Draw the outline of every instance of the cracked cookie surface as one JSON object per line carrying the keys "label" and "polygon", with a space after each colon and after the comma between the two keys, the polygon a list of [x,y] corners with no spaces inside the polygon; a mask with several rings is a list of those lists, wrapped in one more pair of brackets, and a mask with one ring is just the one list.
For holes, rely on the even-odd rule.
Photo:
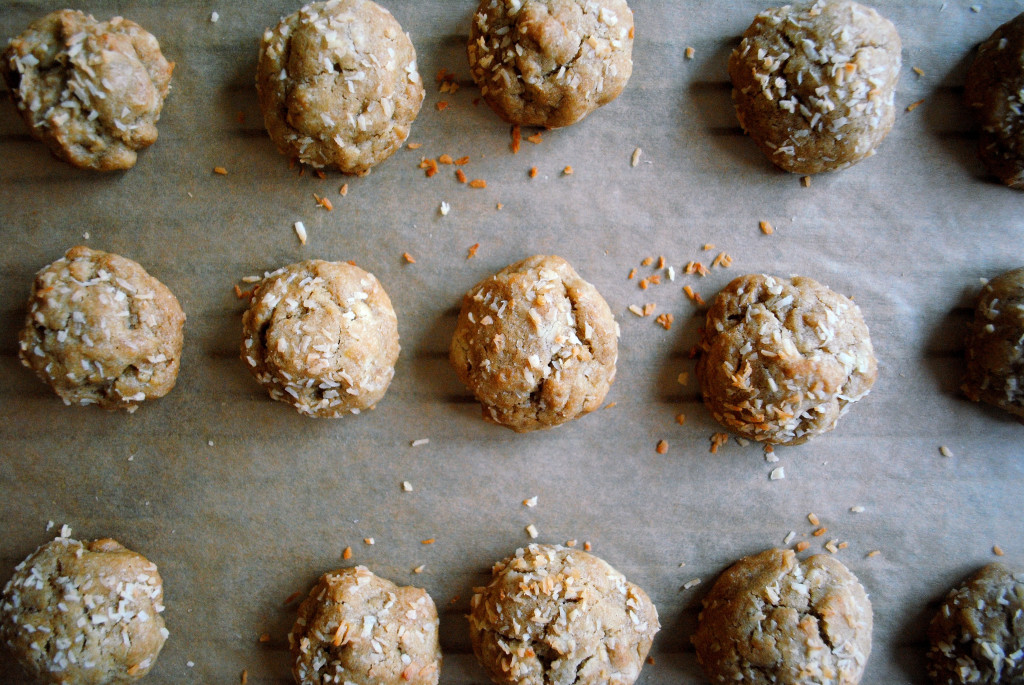
{"label": "cracked cookie surface", "polygon": [[68,404],[96,404],[104,408],[134,411],[140,401],[164,396],[174,387],[182,350],[185,315],[171,291],[131,259],[77,245],[37,274],[28,306],[28,315],[19,339],[19,357]]}
{"label": "cracked cookie surface", "polygon": [[577,123],[594,110],[614,100],[624,88],[632,72],[633,16],[625,0],[512,0],[508,2],[482,0],[473,18],[467,50],[471,73],[484,98],[496,113],[510,123],[555,128]]}
{"label": "cracked cookie surface", "polygon": [[438,617],[434,603],[424,589],[407,586],[399,586],[374,574],[363,566],[325,573],[299,608],[297,620],[289,636],[295,681],[301,685],[320,685],[324,683],[344,683],[354,685],[436,685],[439,681],[441,654],[438,635]]}
{"label": "cracked cookie surface", "polygon": [[334,418],[372,407],[384,396],[394,375],[394,366],[399,354],[397,319],[390,300],[378,280],[371,274],[349,263],[309,260],[284,267],[267,275],[254,291],[250,307],[243,316],[242,360],[259,382],[264,385],[273,399],[291,404],[299,412],[310,416]]}
{"label": "cracked cookie surface", "polygon": [[21,115],[34,137],[44,142],[57,157],[77,167],[105,171],[131,168],[136,163],[137,151],[154,143],[157,138],[156,123],[169,90],[173,65],[162,56],[157,39],[137,24],[119,16],[103,23],[79,11],[63,10],[49,14],[33,23],[20,35],[12,40],[0,63],[0,67]]}
{"label": "cracked cookie surface", "polygon": [[83,543],[65,536],[60,537],[42,546],[17,566],[14,574],[0,596],[0,638],[37,682],[65,685],[114,685],[132,682],[144,676],[151,670],[168,635],[160,612],[164,611],[162,581],[155,564],[111,539],[104,539]]}
{"label": "cracked cookie surface", "polygon": [[511,685],[629,685],[637,679],[655,634],[660,628],[656,610],[646,593],[601,559],[587,553],[558,545],[532,545],[494,565],[490,585],[474,589],[469,620],[474,652],[495,683]]}
{"label": "cracked cookie surface", "polygon": [[369,0],[332,0],[309,3],[263,34],[257,70],[256,85],[266,129],[281,153],[317,168],[332,167],[349,174],[363,173],[390,156],[406,140],[425,96],[411,40],[388,10]]}
{"label": "cracked cookie surface", "polygon": [[767,157],[780,168],[793,173],[808,174],[844,168],[871,155],[891,129],[895,120],[894,94],[901,64],[901,42],[894,26],[873,9],[849,0],[820,0],[816,3],[768,9],[757,16],[728,62],[735,106],[740,124]]}
{"label": "cracked cookie surface", "polygon": [[992,685],[1024,683],[1024,573],[1013,571],[1001,564],[995,563],[983,567],[963,584],[950,592],[930,625],[929,675],[934,683],[945,685]]}
{"label": "cracked cookie surface", "polygon": [[1012,20],[1001,26],[982,44],[965,78],[965,101],[974,112],[981,131],[979,142],[979,154],[986,167],[1006,185],[1024,191],[1024,14],[1020,14]]}
{"label": "cracked cookie surface", "polygon": [[854,685],[860,681],[871,649],[872,609],[866,593],[854,575],[840,562],[829,556],[816,555],[799,562],[792,550],[772,549],[740,560],[721,575],[704,601],[696,632],[692,639],[700,663],[708,679],[715,683],[748,683],[752,685]]}
{"label": "cracked cookie surface", "polygon": [[465,295],[451,346],[450,360],[458,376],[483,405],[483,418],[521,432],[552,427],[569,421],[598,408],[615,378],[619,329],[604,299],[593,286],[582,279],[562,257],[538,255],[513,264],[476,285]]}
{"label": "cracked cookie surface", "polygon": [[754,440],[786,445],[800,444],[819,434],[832,430],[849,407],[869,393],[878,371],[867,327],[856,303],[811,279],[797,276],[790,279],[761,275],[746,275],[735,279],[720,292],[707,315],[700,343],[702,352],[696,368],[705,404],[719,423]]}
{"label": "cracked cookie surface", "polygon": [[991,280],[984,286],[976,304],[974,316],[966,341],[967,368],[963,389],[971,401],[982,401],[1004,409],[1024,422],[1024,351],[1020,342],[1024,336],[1024,267],[1003,274]]}

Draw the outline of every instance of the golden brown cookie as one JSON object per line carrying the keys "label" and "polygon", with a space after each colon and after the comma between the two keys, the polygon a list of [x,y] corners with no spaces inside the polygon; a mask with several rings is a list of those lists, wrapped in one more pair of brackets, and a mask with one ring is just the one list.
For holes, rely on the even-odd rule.
{"label": "golden brown cookie", "polygon": [[825,555],[816,555],[800,562],[791,550],[772,549],[740,560],[721,575],[704,601],[697,630],[692,639],[697,651],[697,658],[711,683],[744,683],[750,685],[855,685],[860,681],[871,649],[872,607],[864,590],[854,575],[840,561]]}
{"label": "golden brown cookie", "polygon": [[332,167],[349,174],[363,173],[391,155],[405,141],[425,95],[417,69],[416,54],[411,41],[390,12],[370,0],[332,0],[307,4],[264,33],[257,68],[256,86],[267,131],[281,153],[317,168]]}
{"label": "golden brown cookie", "polygon": [[1024,83],[1024,13],[998,28],[989,39],[982,43],[965,79],[965,101],[974,112],[980,129],[979,154],[986,167],[1005,184],[1016,189],[1024,189]]}
{"label": "golden brown cookie", "polygon": [[892,127],[895,119],[894,94],[901,64],[901,41],[893,24],[870,8],[849,0],[819,0],[813,4],[791,5],[766,10],[757,16],[730,58],[729,69],[737,115],[743,128],[776,166],[793,173],[808,174],[844,168],[871,155]]}
{"label": "golden brown cookie", "polygon": [[1024,337],[1024,267],[1003,274],[991,280],[984,286],[976,304],[974,318],[966,340],[967,370],[963,386],[964,393],[973,401],[982,401],[1004,409],[1024,422],[1024,347],[1021,342]]}
{"label": "golden brown cookie", "polygon": [[42,546],[16,567],[15,573],[0,595],[0,637],[36,682],[66,685],[122,685],[142,678],[151,670],[168,635],[160,613],[164,611],[162,581],[155,564],[111,539],[103,539],[84,543],[62,536]]}
{"label": "golden brown cookie", "polygon": [[930,624],[929,676],[936,685],[1017,685],[1024,682],[1024,573],[1014,572],[1001,564],[995,563],[985,566],[963,584],[950,592]]}
{"label": "golden brown cookie", "polygon": [[465,295],[450,350],[450,360],[458,376],[483,405],[483,418],[521,432],[554,427],[598,408],[615,378],[619,329],[606,302],[592,285],[585,282],[562,257],[537,255],[512,265],[477,284]]}
{"label": "golden brown cookie", "polygon": [[441,653],[438,637],[438,617],[434,603],[423,589],[407,586],[401,587],[375,575],[366,568],[359,566],[323,574],[299,609],[298,617],[289,637],[295,681],[300,685],[321,685],[325,683],[343,683],[347,685],[435,685],[440,681]]}
{"label": "golden brown cookie", "polygon": [[348,263],[310,260],[283,267],[267,275],[254,291],[250,307],[243,316],[243,337],[241,356],[247,367],[274,399],[291,404],[301,413],[312,416],[334,418],[373,407],[384,395],[394,375],[394,366],[399,354],[397,319],[387,294],[374,275]]}
{"label": "golden brown cookie", "polygon": [[606,562],[588,553],[555,545],[533,545],[495,564],[489,586],[474,589],[469,620],[474,652],[495,683],[514,685],[629,685],[637,679],[655,634],[660,628],[656,609],[644,591],[628,581]]}
{"label": "golden brown cookie", "polygon": [[131,168],[136,163],[137,151],[154,143],[158,137],[156,125],[169,89],[173,66],[162,55],[157,39],[137,24],[120,16],[101,23],[80,11],[60,10],[37,20],[11,42],[0,61],[0,68],[12,94],[12,98],[34,137],[44,142],[57,157],[78,167],[105,171]]}
{"label": "golden brown cookie", "polygon": [[705,404],[720,423],[742,435],[760,441],[786,445],[801,444],[816,435],[832,430],[846,410],[870,391],[878,371],[867,327],[856,304],[812,279],[800,277],[790,279],[761,275],[746,275],[735,279],[720,292],[708,313],[701,339],[702,355],[696,368]]}
{"label": "golden brown cookie", "polygon": [[96,404],[104,408],[134,411],[141,401],[164,396],[174,387],[181,357],[185,316],[176,298],[167,287],[146,272],[138,263],[118,255],[76,246],[37,274],[28,306],[28,315],[19,339],[19,357],[68,404]]}
{"label": "golden brown cookie", "polygon": [[496,113],[510,123],[551,128],[566,126],[578,122],[594,110],[614,100],[624,88],[632,72],[633,16],[625,0],[512,0],[505,2],[481,1],[473,19],[467,52],[472,76],[484,98]]}

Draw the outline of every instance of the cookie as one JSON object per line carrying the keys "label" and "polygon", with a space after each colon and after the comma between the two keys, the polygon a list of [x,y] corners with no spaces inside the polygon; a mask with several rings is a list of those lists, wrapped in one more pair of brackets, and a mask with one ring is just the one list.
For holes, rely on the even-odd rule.
{"label": "cookie", "polygon": [[243,316],[243,339],[241,355],[250,371],[266,388],[273,399],[291,404],[301,413],[312,416],[334,418],[373,407],[384,395],[394,375],[394,366],[399,354],[397,319],[388,296],[374,275],[348,263],[309,260],[284,267],[268,274],[255,289],[250,306]]}
{"label": "cookie", "polygon": [[692,638],[699,662],[711,683],[743,683],[751,685],[855,685],[860,682],[870,652],[873,620],[871,603],[856,577],[840,562],[829,556],[819,554],[799,562],[792,550],[771,549],[739,560],[721,575],[704,601],[696,632]]}
{"label": "cookie", "polygon": [[46,144],[55,156],[80,168],[104,171],[128,169],[135,165],[138,151],[157,141],[156,125],[169,90],[173,66],[162,55],[157,39],[137,24],[121,17],[101,22],[79,11],[62,10],[51,13],[29,25],[25,31],[11,41],[0,62],[0,67],[16,105],[32,136]]}
{"label": "cookie", "polygon": [[962,390],[973,401],[983,401],[1006,410],[1024,422],[1024,349],[1021,342],[1024,337],[1024,267],[1003,274],[991,280],[984,286],[976,304],[974,316],[966,341],[967,369]]}
{"label": "cookie", "polygon": [[743,436],[768,443],[794,446],[833,429],[841,416],[870,391],[878,371],[867,327],[856,303],[811,279],[800,277],[790,279],[761,275],[746,275],[733,280],[720,292],[707,315],[700,343],[702,354],[696,370],[705,404],[720,423]]}
{"label": "cookie", "polygon": [[788,5],[759,13],[730,57],[729,69],[736,112],[742,126],[766,156],[778,167],[793,173],[809,174],[840,169],[870,156],[891,129],[895,120],[894,93],[901,65],[901,42],[894,25],[873,9],[849,0],[820,0],[812,4]]}
{"label": "cookie", "polygon": [[1001,181],[1012,188],[1024,191],[1024,112],[1021,108],[1024,104],[1024,14],[1020,14],[998,28],[978,49],[978,53],[967,72],[965,83],[964,99],[973,111],[981,132],[978,148],[978,153],[988,170]]}
{"label": "cookie", "polygon": [[29,302],[26,322],[19,339],[19,358],[68,404],[95,404],[107,409],[135,410],[141,401],[164,396],[175,386],[181,356],[185,315],[171,291],[131,259],[78,245],[68,250],[64,257],[43,268],[36,276]]}
{"label": "cookie", "polygon": [[928,654],[928,673],[934,683],[945,685],[1016,685],[1024,682],[1024,573],[1014,572],[1001,564],[995,563],[984,567],[962,585],[950,592],[928,628],[931,648]]}
{"label": "cookie", "polygon": [[485,419],[520,432],[549,428],[570,421],[599,407],[615,377],[619,329],[605,300],[560,257],[538,255],[513,264],[477,284],[465,295],[450,349],[450,360],[458,376],[482,404]]}
{"label": "cookie", "polygon": [[554,128],[575,124],[596,109],[614,100],[623,90],[632,72],[633,16],[625,0],[512,0],[505,2],[482,0],[473,18],[467,50],[471,74],[483,97],[496,113],[509,123]]}
{"label": "cookie", "polygon": [[437,611],[429,595],[420,588],[400,586],[377,576],[363,566],[325,573],[299,608],[297,620],[289,636],[293,674],[298,685],[320,685],[326,682],[353,685],[436,685],[439,681],[441,662]]}
{"label": "cookie", "polygon": [[152,668],[169,633],[160,614],[164,611],[162,581],[155,564],[109,538],[83,543],[66,536],[60,537],[42,546],[16,567],[15,572],[0,596],[0,638],[36,682],[66,685],[86,685],[125,684],[144,677]]}
{"label": "cookie", "polygon": [[347,174],[362,174],[394,153],[406,139],[422,103],[424,93],[411,40],[388,10],[369,0],[334,0],[310,3],[265,32],[260,47],[256,85],[266,128],[277,149],[283,154],[317,168],[333,167]]}
{"label": "cookie", "polygon": [[494,682],[509,685],[629,685],[637,679],[654,636],[660,628],[656,609],[644,591],[628,581],[605,561],[585,552],[556,545],[532,545],[493,565],[491,582],[485,587],[475,588],[469,618],[473,651]]}

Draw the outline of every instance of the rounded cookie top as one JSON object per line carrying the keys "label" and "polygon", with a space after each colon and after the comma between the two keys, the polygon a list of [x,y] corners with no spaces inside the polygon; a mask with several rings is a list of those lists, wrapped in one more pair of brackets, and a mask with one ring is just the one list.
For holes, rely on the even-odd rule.
{"label": "rounded cookie top", "polygon": [[816,555],[799,562],[792,550],[773,549],[741,559],[721,575],[704,601],[693,643],[706,676],[714,683],[748,683],[752,685],[855,685],[860,681],[871,649],[872,609],[866,593],[856,578],[842,563],[827,555]]}
{"label": "rounded cookie top", "polygon": [[136,163],[137,151],[154,143],[157,138],[156,124],[169,89],[173,66],[163,57],[157,39],[133,21],[117,17],[103,23],[79,11],[60,10],[37,20],[11,42],[0,61],[0,67],[23,119],[34,137],[44,142],[57,157],[77,167],[105,171],[131,168]]}
{"label": "rounded cookie top", "polygon": [[719,423],[747,437],[764,442],[787,445],[800,444],[816,435],[832,430],[843,412],[870,391],[878,371],[868,331],[859,308],[851,300],[808,278],[796,277],[790,279],[761,275],[746,275],[733,280],[719,294],[708,313],[701,340],[702,355],[696,369],[705,403]]}
{"label": "rounded cookie top", "polygon": [[967,369],[963,387],[965,393],[972,401],[984,401],[1007,411],[1024,421],[1024,354],[1020,342],[1024,334],[1024,267],[1003,274],[991,280],[984,286],[976,304],[974,318],[969,330],[966,343]]}
{"label": "rounded cookie top", "polygon": [[606,302],[592,285],[585,282],[562,257],[537,255],[514,264],[477,284],[465,295],[451,345],[450,360],[458,376],[482,404],[484,418],[520,432],[552,427],[576,418],[599,407],[615,377],[619,329]]}
{"label": "rounded cookie top", "polygon": [[104,408],[134,411],[140,401],[165,395],[174,387],[181,357],[185,315],[171,291],[131,259],[77,245],[69,250],[64,257],[43,268],[36,276],[29,302],[25,326],[20,333],[19,354],[22,363],[37,373],[68,404],[96,404]]}
{"label": "rounded cookie top", "polygon": [[369,0],[333,0],[308,4],[263,34],[255,82],[267,132],[281,153],[317,168],[334,167],[347,174],[363,173],[388,157],[405,141],[425,95],[412,42],[389,11]]}
{"label": "rounded cookie top", "polygon": [[299,685],[319,685],[330,682],[358,685],[435,685],[439,681],[441,654],[438,636],[438,618],[435,606],[429,595],[420,588],[396,585],[361,566],[327,573],[321,577],[299,609],[298,616],[289,638],[293,661],[293,674]]}
{"label": "rounded cookie top", "polygon": [[68,685],[96,685],[128,683],[142,677],[151,670],[168,635],[160,613],[164,611],[162,581],[155,564],[113,540],[105,539],[84,543],[62,536],[42,546],[17,566],[14,574],[0,596],[0,638],[38,682]]}
{"label": "rounded cookie top", "polygon": [[1024,573],[1014,572],[1001,564],[995,563],[982,568],[962,585],[951,591],[930,624],[929,633],[931,648],[928,654],[928,671],[934,683],[946,685],[998,685],[1024,682]]}
{"label": "rounded cookie top", "polygon": [[820,0],[814,3],[768,9],[757,16],[728,61],[735,105],[740,124],[771,161],[785,171],[808,174],[840,169],[872,155],[895,121],[894,94],[901,63],[901,42],[894,26],[873,9],[848,0]]}
{"label": "rounded cookie top", "polygon": [[394,375],[394,366],[399,354],[397,319],[388,296],[374,275],[348,263],[310,260],[286,266],[267,275],[254,291],[250,307],[243,316],[243,337],[241,355],[250,371],[267,389],[272,398],[293,405],[300,413],[320,417],[338,417],[374,406],[384,395]]}
{"label": "rounded cookie top", "polygon": [[1005,184],[1016,189],[1024,189],[1024,83],[1024,14],[1020,14],[1012,20],[1002,25],[979,47],[977,55],[968,71],[965,82],[965,101],[974,111],[981,133],[979,144],[980,157],[987,168]]}
{"label": "rounded cookie top", "polygon": [[633,16],[625,0],[513,0],[506,2],[482,0],[473,19],[467,51],[472,76],[485,99],[495,112],[510,123],[551,128],[566,126],[578,122],[595,109],[612,101],[622,92],[632,72]]}
{"label": "rounded cookie top", "polygon": [[656,609],[645,592],[604,561],[588,553],[555,545],[533,544],[494,565],[490,585],[474,590],[469,618],[473,651],[495,683],[533,685],[572,683],[579,685],[628,685],[636,681],[659,625]]}

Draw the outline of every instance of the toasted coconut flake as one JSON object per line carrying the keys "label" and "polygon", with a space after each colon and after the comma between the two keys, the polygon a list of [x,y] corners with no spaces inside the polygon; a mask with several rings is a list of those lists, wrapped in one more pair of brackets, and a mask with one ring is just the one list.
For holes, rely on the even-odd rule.
{"label": "toasted coconut flake", "polygon": [[479,242],[469,247],[467,253],[467,259],[471,259],[471,258],[475,257],[476,253],[480,246]]}
{"label": "toasted coconut flake", "polygon": [[523,500],[522,503],[524,506],[532,508],[536,506],[538,501],[538,496],[534,496]]}
{"label": "toasted coconut flake", "polygon": [[469,182],[469,186],[476,189],[483,189],[487,187],[486,181],[482,179],[475,179]]}
{"label": "toasted coconut flake", "polygon": [[694,59],[695,53],[695,49],[689,46],[685,48],[685,55],[686,59],[690,60]]}
{"label": "toasted coconut flake", "polygon": [[402,256],[405,261],[410,264],[412,264],[416,263],[416,259],[409,253],[408,252],[404,252]]}
{"label": "toasted coconut flake", "polygon": [[351,546],[348,546],[343,550],[342,557],[345,561],[351,559],[353,553]]}
{"label": "toasted coconut flake", "polygon": [[906,112],[912,112],[922,104],[925,102],[925,99],[921,99],[912,103],[906,107]]}
{"label": "toasted coconut flake", "polygon": [[666,440],[662,439],[657,443],[656,448],[656,452],[663,455],[667,453],[669,445]]}
{"label": "toasted coconut flake", "polygon": [[635,168],[639,164],[642,153],[642,149],[640,147],[636,147],[631,156],[630,162],[630,166]]}
{"label": "toasted coconut flake", "polygon": [[820,521],[818,517],[812,512],[807,515],[808,521],[814,526],[820,525]]}
{"label": "toasted coconut flake", "polygon": [[997,556],[1001,556],[1000,557],[1004,556],[1004,550],[998,545],[994,545],[992,549],[993,553]]}
{"label": "toasted coconut flake", "polygon": [[799,541],[795,547],[795,551],[800,552],[806,551],[810,546],[810,542],[806,541]]}
{"label": "toasted coconut flake", "polygon": [[225,167],[221,166],[217,166],[213,168],[213,173],[217,174],[218,175],[225,175],[229,174]]}
{"label": "toasted coconut flake", "polygon": [[541,132],[538,132],[526,138],[528,141],[535,144],[540,144],[543,140]]}
{"label": "toasted coconut flake", "polygon": [[513,125],[511,131],[511,142],[510,147],[513,154],[518,154],[521,144],[521,130],[519,125]]}

